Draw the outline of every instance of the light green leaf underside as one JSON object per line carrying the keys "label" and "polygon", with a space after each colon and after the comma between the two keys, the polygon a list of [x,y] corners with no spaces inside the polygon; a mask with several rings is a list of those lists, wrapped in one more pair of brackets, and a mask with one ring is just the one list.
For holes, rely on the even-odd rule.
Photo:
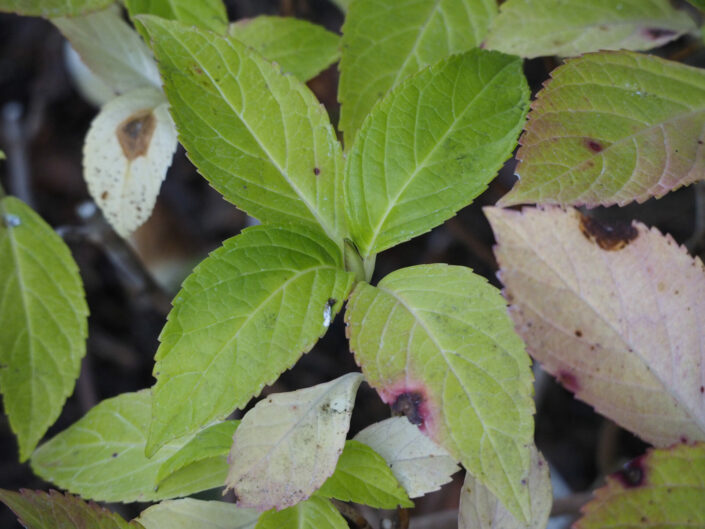
{"label": "light green leaf underside", "polygon": [[510,314],[530,353],[567,388],[602,414],[654,445],[669,446],[684,439],[705,441],[705,371],[694,366],[705,366],[705,268],[699,258],[693,258],[671,238],[639,223],[623,225],[605,224],[581,215],[577,210],[548,207],[544,209],[526,208],[522,212],[497,208],[484,208],[498,242],[495,250],[506,297],[511,300]]}
{"label": "light green leaf underside", "polygon": [[393,509],[398,506],[405,507],[413,507],[413,503],[409,499],[407,494],[401,486],[384,459],[370,447],[358,441],[351,440],[346,442],[345,447],[339,459],[334,473],[321,487],[316,493],[319,496],[366,505],[374,508]]}
{"label": "light green leaf underside", "polygon": [[230,25],[229,32],[230,36],[253,48],[270,61],[276,62],[283,72],[289,73],[304,82],[312,78],[338,60],[340,55],[339,49],[340,39],[337,35],[316,24],[291,17],[259,16],[252,19],[245,19]]}
{"label": "light green leaf underside", "polygon": [[378,100],[407,77],[450,55],[466,51],[479,45],[485,37],[488,28],[497,11],[496,0],[357,0],[350,6],[343,28],[341,71],[339,90],[339,99],[341,103],[340,130],[344,132],[346,149],[352,146],[355,137],[365,118]]}
{"label": "light green leaf underside", "polygon": [[461,469],[448,452],[425,435],[405,417],[392,417],[367,427],[358,433],[353,439],[369,446],[385,460],[390,467],[393,474],[412,499],[440,489],[442,485],[451,481],[452,475]]}
{"label": "light green leaf underside", "polygon": [[[619,527],[625,529],[640,529],[646,527],[673,528],[705,528],[705,443],[694,445],[678,445],[669,449],[652,449],[645,455],[627,464],[623,470],[607,479],[607,485],[597,490],[592,501],[582,508],[583,517],[573,526],[577,529],[599,529],[607,527]],[[629,479],[643,475],[644,483],[640,486],[628,487]]]}
{"label": "light green leaf underside", "polygon": [[210,426],[200,432],[177,452],[161,465],[157,477],[158,484],[180,470],[193,465],[203,466],[211,463],[222,468],[223,484],[227,475],[227,455],[232,444],[232,437],[240,421],[230,420]]}
{"label": "light green leaf underside", "polygon": [[192,474],[171,482],[169,487],[163,482],[157,491],[157,476],[160,466],[188,442],[190,438],[183,438],[167,445],[151,459],[147,459],[144,454],[151,407],[151,401],[149,389],[134,393],[127,393],[103,401],[87,413],[84,417],[37,449],[31,460],[32,467],[37,475],[66,490],[97,501],[119,502],[150,501],[184,495],[219,486],[223,482],[196,480]]}
{"label": "light green leaf underside", "polygon": [[623,205],[632,201],[642,202],[652,197],[661,197],[669,191],[703,178],[705,168],[705,71],[651,56],[627,52],[602,52],[570,60],[552,73],[553,78],[539,94],[529,118],[517,157],[520,161],[516,171],[521,179],[501,201],[502,206],[530,202],[568,205]]}
{"label": "light green leaf underside", "polygon": [[261,401],[243,417],[242,424],[235,433],[229,457],[230,467],[226,485],[234,490],[238,505],[263,511],[273,508],[280,509],[292,506],[310,497],[334,472],[339,456],[343,449],[357,390],[362,379],[361,373],[349,373],[334,380],[311,387],[289,392],[274,394]]}
{"label": "light green leaf underside", "polygon": [[81,15],[104,8],[113,3],[114,0],[0,0],[0,11],[13,12],[21,15],[32,16],[42,16],[48,18],[64,16],[74,16]]}
{"label": "light green leaf underside", "polygon": [[0,501],[6,504],[17,516],[21,524],[27,529],[74,529],[78,528],[95,529],[143,529],[141,525],[135,521],[128,523],[118,515],[107,510],[96,504],[84,502],[80,498],[67,494],[65,495],[52,490],[48,493],[23,489],[20,493],[0,489]]}
{"label": "light green leaf underside", "polygon": [[[153,15],[169,20],[179,21],[189,26],[194,26],[221,34],[225,34],[228,26],[228,18],[223,0],[125,0],[125,4],[129,14],[133,19],[138,15],[144,14]],[[148,41],[148,34],[139,21],[135,19],[135,26],[143,37]]]}
{"label": "light green leaf underside", "polygon": [[482,192],[514,148],[529,106],[529,91],[519,58],[478,49],[444,60],[401,84],[376,106],[362,127],[346,162],[345,183],[348,223],[352,235],[363,257],[377,253],[425,232],[448,219]]}
{"label": "light green leaf underside", "polygon": [[80,370],[81,360],[85,354],[88,309],[79,272],[68,248],[57,234],[29,207],[15,197],[0,198],[0,322],[0,386],[3,396],[3,405],[13,431],[17,435],[21,461],[26,460],[51,424],[57,419],[67,398],[72,392]]}
{"label": "light green leaf underside", "polygon": [[149,49],[139,36],[123,19],[119,10],[114,7],[85,16],[72,18],[56,18],[51,20],[69,41],[87,67],[101,80],[118,93],[124,93],[137,88],[150,87],[161,88],[161,82],[157,66]]}
{"label": "light green leaf underside", "polygon": [[348,529],[348,524],[338,511],[328,500],[315,496],[294,506],[278,511],[267,511],[261,515],[255,529]]}
{"label": "light green leaf underside", "polygon": [[669,0],[575,0],[507,0],[502,5],[487,38],[486,47],[511,54],[530,58],[549,55],[572,56],[599,50],[646,50],[657,47],[696,29],[696,24],[685,12],[675,9]]}
{"label": "light green leaf underside", "polygon": [[[198,266],[184,283],[160,337],[162,343],[156,355],[153,419],[150,432],[149,454],[167,441],[224,418],[235,409],[242,407],[307,352],[326,331],[326,314],[335,315],[352,287],[353,276],[342,269],[340,252],[333,242],[320,238],[317,232],[294,226],[288,228],[256,226],[227,241]],[[337,300],[329,310],[329,299]]]}
{"label": "light green leaf underside", "polygon": [[145,529],[254,529],[259,516],[258,512],[251,509],[240,508],[231,503],[215,501],[204,501],[188,498],[184,499],[164,501],[143,511],[136,520],[142,524]]}
{"label": "light green leaf underside", "polygon": [[349,300],[346,316],[351,346],[367,380],[378,392],[384,401],[394,406],[401,394],[415,393],[422,401],[412,417],[423,422],[423,428],[430,437],[444,447],[497,496],[518,519],[528,520],[530,515],[529,494],[525,479],[528,473],[533,431],[532,377],[529,360],[506,312],[506,304],[497,290],[467,268],[442,265],[426,265],[402,269],[385,277],[376,288],[360,282]]}
{"label": "light green leaf underside", "polygon": [[325,111],[306,86],[292,76],[282,75],[277,67],[237,41],[153,17],[141,16],[153,39],[171,108],[182,142],[192,160],[207,180],[227,199],[263,222],[304,224],[324,231],[332,240],[340,241],[345,234],[342,195],[342,151]]}
{"label": "light green leaf underside", "polygon": [[502,504],[496,496],[474,478],[471,474],[467,472],[461,493],[459,513],[459,529],[546,529],[553,501],[551,481],[548,463],[535,447],[531,448],[531,465],[528,480],[528,485],[531,498],[531,517],[528,523],[517,520]]}

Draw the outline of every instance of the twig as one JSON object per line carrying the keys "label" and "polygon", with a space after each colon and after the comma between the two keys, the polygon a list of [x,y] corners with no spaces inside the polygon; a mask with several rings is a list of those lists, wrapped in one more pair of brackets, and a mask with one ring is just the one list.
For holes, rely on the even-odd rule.
{"label": "twig", "polygon": [[34,209],[35,203],[30,184],[30,174],[27,150],[27,138],[22,121],[23,107],[19,102],[9,102],[2,107],[2,135],[4,139],[7,157],[8,177],[8,192],[14,195]]}
{"label": "twig", "polygon": [[98,398],[94,379],[91,367],[91,361],[87,355],[83,360],[81,367],[80,375],[77,382],[76,391],[80,406],[84,413],[94,407],[98,402]]}
{"label": "twig", "polygon": [[685,243],[685,245],[692,254],[697,253],[702,247],[705,236],[705,182],[700,181],[693,185],[695,206],[694,224],[695,224],[693,232],[689,239]]}
{"label": "twig", "polygon": [[552,507],[550,516],[553,517],[565,515],[578,515],[580,512],[580,508],[592,499],[593,493],[591,492],[579,492],[581,493],[576,493],[563,497],[555,499]]}

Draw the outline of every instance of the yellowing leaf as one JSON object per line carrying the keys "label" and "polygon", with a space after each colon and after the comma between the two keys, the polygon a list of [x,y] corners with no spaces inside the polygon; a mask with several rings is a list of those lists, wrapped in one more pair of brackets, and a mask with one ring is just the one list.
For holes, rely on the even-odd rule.
{"label": "yellowing leaf", "polygon": [[391,509],[398,507],[414,507],[412,503],[392,472],[386,461],[369,446],[354,440],[346,442],[343,451],[338,460],[334,473],[321,487],[316,493],[323,497],[361,504],[376,508]]}
{"label": "yellowing leaf", "polygon": [[269,60],[277,63],[284,72],[292,74],[302,81],[307,81],[338,60],[340,54],[339,49],[340,37],[316,24],[291,17],[259,16],[252,19],[245,19],[230,25],[229,34],[234,38],[256,50]]}
{"label": "yellowing leaf", "polygon": [[423,265],[398,270],[382,279],[376,287],[360,282],[348,301],[346,316],[351,347],[368,383],[377,390],[383,401],[418,425],[435,441],[444,447],[497,496],[517,518],[529,520],[530,514],[529,493],[525,481],[529,470],[533,428],[532,376],[529,358],[506,313],[506,304],[497,290],[467,268],[443,265]]}
{"label": "yellowing leaf", "polygon": [[230,201],[263,223],[304,224],[325,234],[341,246],[345,231],[342,189],[343,153],[325,110],[306,86],[293,76],[284,74],[275,66],[237,40],[151,16],[141,15],[140,19],[149,31],[164,79],[166,92],[182,143],[203,176]]}
{"label": "yellowing leaf", "polygon": [[137,520],[146,529],[254,529],[260,514],[252,509],[240,508],[231,503],[216,501],[203,501],[190,498],[164,501],[150,507],[141,513]]}
{"label": "yellowing leaf", "polygon": [[150,460],[144,455],[151,408],[151,399],[149,389],[134,393],[126,393],[102,401],[77,422],[39,447],[32,456],[31,462],[33,471],[42,478],[83,497],[99,501],[120,502],[150,501],[186,495],[223,485],[223,475],[207,475],[199,480],[188,474],[178,479],[179,473],[175,474],[168,487],[166,481],[157,489],[157,477],[160,467],[184,446],[191,438],[187,437],[169,443]]}
{"label": "yellowing leaf", "polygon": [[195,269],[178,294],[160,337],[161,343],[156,356],[155,374],[157,382],[153,389],[153,413],[148,450],[150,455],[167,441],[199,430],[215,421],[222,420],[236,408],[242,407],[306,353],[326,331],[331,317],[337,313],[352,287],[353,275],[342,270],[342,254],[332,241],[320,237],[319,232],[302,227],[255,226],[226,241]]}
{"label": "yellowing leaf", "polygon": [[351,147],[358,130],[378,100],[409,76],[451,55],[469,50],[479,45],[487,32],[487,28],[497,12],[497,0],[355,0],[346,14],[343,27],[342,56],[340,62],[340,83],[337,96],[340,101],[340,128],[345,134],[345,148]]}
{"label": "yellowing leaf", "polygon": [[362,256],[366,258],[427,231],[448,219],[482,192],[514,149],[529,106],[529,92],[520,59],[499,53],[476,49],[439,62],[400,84],[377,105],[365,121],[347,158],[345,169],[345,194],[350,232]]}
{"label": "yellowing leaf", "polygon": [[481,43],[497,10],[496,0],[354,0],[348,10],[343,28],[342,53],[340,69],[339,99],[341,103],[340,129],[344,132],[346,148],[351,147],[358,130],[376,102],[406,78],[432,64],[451,55],[472,49]]}
{"label": "yellowing leaf", "polygon": [[487,207],[486,212],[498,241],[496,252],[512,318],[530,353],[566,387],[601,413],[655,445],[666,446],[680,441],[705,440],[705,306],[705,270],[700,259],[691,257],[669,237],[638,223],[612,226],[581,215],[575,210],[527,208],[520,212]]}
{"label": "yellowing leaf", "polygon": [[648,55],[625,52],[601,52],[570,60],[552,73],[552,79],[539,94],[529,118],[517,157],[520,161],[516,171],[521,180],[499,203],[505,205],[532,202],[568,205],[623,205],[634,200],[641,202],[651,197],[659,197],[673,189],[704,178],[705,170],[705,71]]}
{"label": "yellowing leaf", "polygon": [[348,524],[338,511],[328,500],[315,496],[294,506],[280,511],[269,511],[262,514],[255,528],[258,529],[348,529]]}
{"label": "yellowing leaf", "polygon": [[645,50],[660,46],[696,28],[695,22],[683,11],[676,10],[669,0],[508,0],[503,3],[487,38],[486,48],[530,58],[549,55],[571,56],[599,50],[614,50],[618,49]]}
{"label": "yellowing leaf", "polygon": [[21,461],[28,458],[48,428],[58,417],[67,398],[73,391],[85,351],[88,309],[79,272],[68,248],[59,236],[28,206],[14,197],[0,198],[0,323],[0,389],[3,395],[3,405],[13,431],[17,435]]}
{"label": "yellowing leaf", "polygon": [[452,481],[452,475],[460,469],[456,462],[445,449],[438,445],[420,431],[418,427],[412,424],[404,417],[394,417],[371,425],[359,432],[354,439],[369,446],[382,456],[390,467],[393,473],[412,499],[439,489],[444,484]]}
{"label": "yellowing leaf", "polygon": [[528,485],[531,498],[531,517],[528,523],[518,521],[488,489],[467,473],[463,486],[460,499],[459,520],[459,529],[545,529],[547,524],[552,504],[552,490],[548,464],[534,446],[531,451],[531,466],[528,478]]}
{"label": "yellowing leaf", "polygon": [[699,443],[695,445],[679,445],[669,449],[651,449],[644,455],[630,462],[621,470],[607,479],[607,484],[596,491],[594,499],[582,508],[583,516],[573,527],[577,529],[601,529],[609,527],[618,527],[624,529],[642,529],[646,527],[673,528],[705,528],[705,444]]}
{"label": "yellowing leaf", "polygon": [[162,92],[153,88],[141,88],[121,95],[106,104],[92,123],[84,144],[84,175],[91,194],[108,221],[121,236],[126,237],[145,222],[151,214],[160,188],[177,146],[176,130],[168,110],[168,104]]}
{"label": "yellowing leaf", "polygon": [[226,485],[233,489],[238,500],[238,505],[255,508],[261,511],[273,508],[280,509],[294,505],[306,499],[332,475],[344,446],[356,393],[362,378],[359,373],[350,373],[330,382],[296,391],[271,395],[260,402],[244,416],[235,434],[229,458],[231,466]]}
{"label": "yellowing leaf", "polygon": [[123,19],[119,9],[111,8],[81,17],[57,18],[51,20],[69,41],[91,71],[118,93],[124,93],[137,88],[148,86],[159,88],[161,84],[159,73],[151,52],[139,36]]}
{"label": "yellowing leaf", "polygon": [[42,491],[22,490],[18,493],[0,489],[0,501],[6,504],[17,516],[21,524],[27,529],[143,529],[141,525],[135,521],[128,523],[119,516],[96,504],[83,502],[80,498],[52,490],[48,494]]}

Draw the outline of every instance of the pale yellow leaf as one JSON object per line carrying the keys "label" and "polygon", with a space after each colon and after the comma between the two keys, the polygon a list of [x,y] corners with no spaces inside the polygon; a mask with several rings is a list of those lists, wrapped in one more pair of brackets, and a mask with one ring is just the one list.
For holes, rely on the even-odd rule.
{"label": "pale yellow leaf", "polygon": [[552,505],[552,490],[548,465],[541,453],[533,446],[531,453],[531,463],[528,480],[531,502],[531,518],[529,522],[525,523],[518,520],[506,509],[495,495],[467,472],[460,498],[459,521],[459,529],[545,529]]}
{"label": "pale yellow leaf", "polygon": [[118,233],[125,237],[145,222],[151,213],[161,185],[177,145],[176,130],[168,111],[168,104],[163,94],[155,88],[143,88],[134,90],[116,98],[104,106],[93,122],[86,138],[84,149],[84,176],[91,194],[107,219]]}
{"label": "pale yellow leaf", "polygon": [[238,499],[238,506],[252,507],[262,511],[273,508],[280,509],[294,505],[306,499],[333,474],[339,456],[343,449],[357,389],[362,379],[360,373],[350,373],[332,381],[296,391],[271,395],[260,402],[244,416],[235,434],[229,458],[231,465],[226,485],[233,489]]}

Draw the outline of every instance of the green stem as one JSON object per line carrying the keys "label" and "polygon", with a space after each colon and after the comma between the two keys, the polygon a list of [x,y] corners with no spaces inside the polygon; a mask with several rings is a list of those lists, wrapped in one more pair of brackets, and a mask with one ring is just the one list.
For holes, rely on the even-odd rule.
{"label": "green stem", "polygon": [[357,281],[368,281],[367,272],[367,268],[355,244],[350,239],[345,239],[344,244],[344,261],[346,270],[352,272],[355,276]]}

